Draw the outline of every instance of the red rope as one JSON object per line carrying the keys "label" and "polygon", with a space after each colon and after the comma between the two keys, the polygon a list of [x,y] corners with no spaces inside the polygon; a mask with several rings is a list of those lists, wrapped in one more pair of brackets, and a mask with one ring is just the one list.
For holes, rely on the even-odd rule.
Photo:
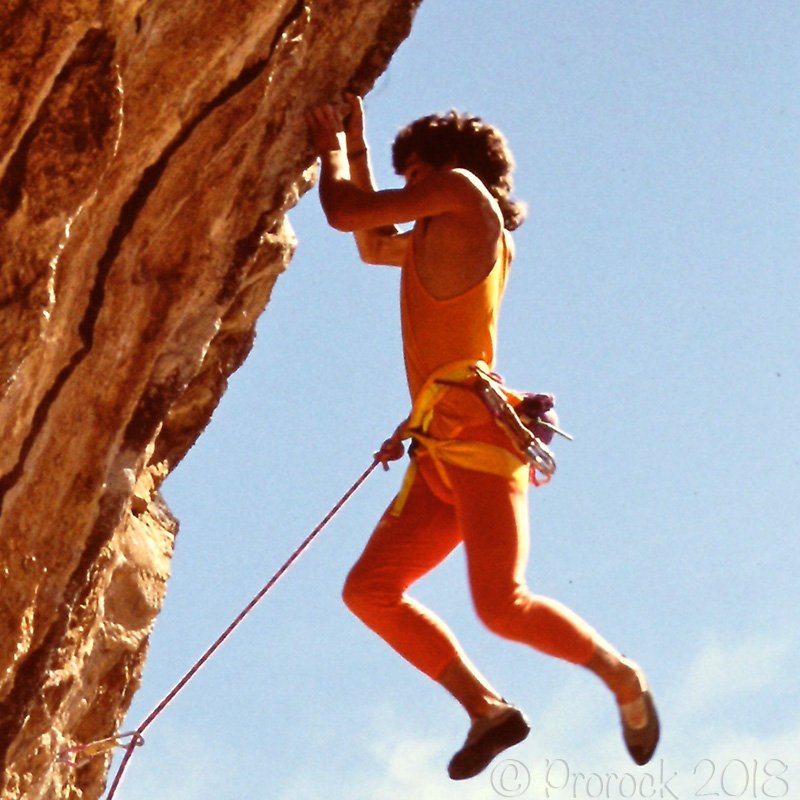
{"label": "red rope", "polygon": [[112,800],[121,781],[126,768],[137,745],[143,743],[142,734],[164,710],[269,591],[335,515],[340,510],[380,462],[377,458],[361,475],[277,571],[190,669],[160,702],[132,734],[131,743],[127,746],[123,757],[107,796],[107,800]]}

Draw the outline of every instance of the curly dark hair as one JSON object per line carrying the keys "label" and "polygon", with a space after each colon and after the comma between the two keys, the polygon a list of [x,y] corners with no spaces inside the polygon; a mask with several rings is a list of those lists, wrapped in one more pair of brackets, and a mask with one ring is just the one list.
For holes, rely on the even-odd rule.
{"label": "curly dark hair", "polygon": [[511,198],[514,161],[504,136],[498,129],[477,117],[460,113],[454,108],[443,114],[433,114],[416,120],[399,131],[392,148],[392,161],[396,174],[403,174],[407,160],[413,152],[424,162],[438,168],[444,166],[455,158],[458,166],[467,169],[479,178],[498,203],[503,216],[505,228],[511,231],[519,227],[525,219],[526,211],[525,205]]}

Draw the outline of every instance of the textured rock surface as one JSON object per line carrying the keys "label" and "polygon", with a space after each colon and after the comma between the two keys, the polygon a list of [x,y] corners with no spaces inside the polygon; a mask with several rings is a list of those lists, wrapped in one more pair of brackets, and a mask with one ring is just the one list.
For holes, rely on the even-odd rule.
{"label": "textured rock surface", "polygon": [[255,322],[292,253],[293,237],[283,216],[312,179],[303,110],[347,87],[366,91],[408,32],[416,0],[184,0],[5,0],[0,18],[0,459],[0,798],[99,798],[108,766],[102,757],[77,770],[56,762],[60,748],[114,734],[138,684],[149,634],[164,594],[177,525],[158,495],[158,486],[204,429],[232,373],[252,346]]}

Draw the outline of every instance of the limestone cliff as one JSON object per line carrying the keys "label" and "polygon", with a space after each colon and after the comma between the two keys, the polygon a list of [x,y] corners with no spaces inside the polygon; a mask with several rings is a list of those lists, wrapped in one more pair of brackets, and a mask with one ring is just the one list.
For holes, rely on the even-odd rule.
{"label": "limestone cliff", "polygon": [[285,214],[313,179],[303,111],[308,106],[335,97],[344,87],[366,92],[409,30],[416,0],[8,0],[0,8],[0,381],[0,768],[0,798],[98,798],[103,790],[108,765],[102,757],[77,770],[56,762],[60,748],[116,733],[139,679],[150,632],[165,591],[177,525],[157,489],[207,424],[228,380],[252,347],[255,323],[294,247]]}

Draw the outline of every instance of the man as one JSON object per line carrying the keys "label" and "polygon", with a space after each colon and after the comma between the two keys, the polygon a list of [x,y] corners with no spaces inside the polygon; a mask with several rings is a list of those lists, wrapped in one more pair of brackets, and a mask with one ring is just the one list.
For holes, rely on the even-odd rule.
{"label": "man", "polygon": [[[443,686],[463,707],[472,721],[466,740],[447,768],[455,780],[476,776],[501,751],[523,740],[530,730],[524,715],[494,690],[471,663],[445,624],[406,593],[407,587],[439,563],[461,542],[465,547],[471,593],[480,619],[495,633],[592,670],[607,685],[618,703],[625,742],[633,759],[641,765],[650,761],[659,737],[659,721],[642,670],[623,657],[582,620],[556,601],[531,594],[523,578],[528,552],[527,488],[529,468],[520,446],[490,411],[475,386],[497,385],[493,373],[498,311],[513,253],[510,233],[524,221],[524,208],[511,198],[513,159],[500,132],[478,118],[452,112],[418,119],[399,133],[393,147],[394,168],[405,180],[405,188],[377,192],[370,169],[360,98],[346,94],[346,114],[333,105],[320,106],[308,114],[314,144],[321,160],[320,199],[330,225],[353,233],[363,261],[401,267],[401,311],[405,366],[413,405],[411,415],[376,456],[384,462],[402,455],[401,437],[413,437],[412,462],[402,490],[382,518],[346,582],[343,597],[349,608],[412,664]],[[401,234],[395,225],[414,221],[413,230]],[[509,395],[510,406],[520,399]]]}

